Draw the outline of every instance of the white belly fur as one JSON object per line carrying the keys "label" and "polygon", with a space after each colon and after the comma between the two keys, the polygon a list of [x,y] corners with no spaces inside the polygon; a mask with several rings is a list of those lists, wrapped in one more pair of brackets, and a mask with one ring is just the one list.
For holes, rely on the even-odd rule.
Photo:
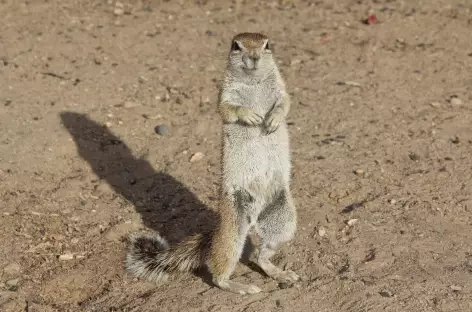
{"label": "white belly fur", "polygon": [[284,123],[273,133],[268,135],[263,133],[262,127],[249,127],[236,124],[228,124],[223,127],[224,138],[223,161],[223,184],[225,191],[231,194],[236,191],[240,190],[244,190],[250,193],[256,201],[257,210],[262,209],[277,191],[283,190],[288,185],[290,177],[290,163],[288,131]]}

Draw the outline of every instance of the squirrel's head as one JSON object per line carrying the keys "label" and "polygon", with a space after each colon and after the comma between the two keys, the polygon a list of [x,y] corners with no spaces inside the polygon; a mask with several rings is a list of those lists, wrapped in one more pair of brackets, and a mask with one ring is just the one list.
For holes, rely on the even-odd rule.
{"label": "squirrel's head", "polygon": [[265,35],[258,33],[240,33],[233,38],[229,55],[229,65],[231,69],[250,75],[256,75],[263,74],[271,70],[276,66],[272,55],[271,46],[268,39]]}

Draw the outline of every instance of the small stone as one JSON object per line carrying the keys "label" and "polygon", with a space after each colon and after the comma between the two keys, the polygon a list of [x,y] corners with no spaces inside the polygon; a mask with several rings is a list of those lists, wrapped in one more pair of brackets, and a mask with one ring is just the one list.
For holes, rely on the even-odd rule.
{"label": "small stone", "polygon": [[112,127],[112,123],[108,121],[108,122],[105,123],[105,125],[107,128],[111,128]]}
{"label": "small stone", "polygon": [[123,15],[124,13],[124,9],[120,8],[118,8],[118,7],[114,9],[114,14],[118,16]]}
{"label": "small stone", "polygon": [[193,154],[191,158],[190,157],[190,162],[193,163],[199,161],[203,159],[205,155],[201,152],[196,152],[198,153]]}
{"label": "small stone", "polygon": [[18,286],[20,279],[18,278],[14,279],[13,279],[6,281],[6,286],[7,286],[9,290],[16,290]]}
{"label": "small stone", "polygon": [[74,255],[72,254],[64,254],[62,255],[61,255],[57,258],[61,261],[67,261],[72,260],[74,259]]}
{"label": "small stone", "polygon": [[107,115],[108,118],[112,118],[115,116],[111,113]]}
{"label": "small stone", "polygon": [[320,237],[324,237],[326,235],[326,231],[325,228],[321,226],[318,230],[318,234]]}
{"label": "small stone", "polygon": [[392,292],[389,290],[382,290],[384,291],[380,291],[379,294],[383,297],[392,297],[394,296],[393,292]]}
{"label": "small stone", "polygon": [[456,291],[461,291],[462,289],[462,287],[460,286],[454,285],[450,285],[450,287],[453,291],[458,292]]}
{"label": "small stone", "polygon": [[347,221],[347,224],[350,226],[352,226],[358,222],[358,219],[351,219]]}
{"label": "small stone", "polygon": [[124,8],[124,5],[120,2],[116,2],[115,5],[115,7],[122,8]]}
{"label": "small stone", "polygon": [[397,200],[393,199],[390,199],[389,203],[392,204],[392,205],[397,203]]}
{"label": "small stone", "polygon": [[365,171],[361,169],[357,169],[353,172],[357,175],[362,175],[366,172]]}
{"label": "small stone", "polygon": [[412,161],[416,161],[420,160],[420,156],[413,152],[412,151],[409,155],[409,157]]}
{"label": "small stone", "polygon": [[21,271],[21,267],[19,264],[15,263],[11,263],[9,264],[3,268],[3,272],[7,275],[12,276],[19,274]]}
{"label": "small stone", "polygon": [[462,100],[461,99],[457,97],[453,97],[452,99],[451,97],[450,103],[455,106],[459,106],[463,104]]}
{"label": "small stone", "polygon": [[156,126],[154,130],[155,130],[156,133],[162,136],[164,136],[168,135],[169,132],[168,127],[166,124],[162,124],[157,126]]}
{"label": "small stone", "polygon": [[458,136],[454,136],[451,140],[451,142],[455,144],[459,144],[460,142],[460,140]]}
{"label": "small stone", "polygon": [[292,287],[293,285],[292,283],[284,282],[280,282],[278,285],[279,288],[282,289],[286,289]]}
{"label": "small stone", "polygon": [[437,108],[441,107],[441,103],[437,102],[433,102],[429,104],[433,107],[436,108]]}

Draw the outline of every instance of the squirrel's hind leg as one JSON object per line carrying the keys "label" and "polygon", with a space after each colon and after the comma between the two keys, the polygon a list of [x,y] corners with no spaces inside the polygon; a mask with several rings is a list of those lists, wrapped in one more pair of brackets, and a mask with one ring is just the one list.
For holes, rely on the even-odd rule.
{"label": "squirrel's hind leg", "polygon": [[273,264],[270,259],[276,252],[280,244],[291,240],[296,230],[297,218],[295,208],[293,204],[289,190],[281,190],[277,195],[274,200],[259,216],[256,228],[261,240],[261,244],[257,258],[257,263],[264,272],[270,277],[278,281],[291,283],[297,281],[299,278],[297,274],[290,270],[282,270]]}
{"label": "squirrel's hind leg", "polygon": [[[246,206],[252,204],[252,202],[243,203],[233,198],[238,196],[235,193],[233,196],[224,196],[220,203],[220,214],[221,218],[219,227],[214,234],[209,256],[208,267],[213,277],[213,281],[215,285],[224,290],[240,294],[253,294],[258,293],[262,290],[254,285],[248,285],[235,282],[229,279],[240,259],[251,223],[245,211]],[[246,199],[251,200],[250,196]]]}

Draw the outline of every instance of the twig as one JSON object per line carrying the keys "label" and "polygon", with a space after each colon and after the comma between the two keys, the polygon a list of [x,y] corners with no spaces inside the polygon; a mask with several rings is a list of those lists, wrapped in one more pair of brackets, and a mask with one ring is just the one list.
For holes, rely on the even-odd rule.
{"label": "twig", "polygon": [[56,74],[52,72],[44,72],[41,74],[45,75],[61,79],[61,80],[65,80],[66,78],[60,75]]}

